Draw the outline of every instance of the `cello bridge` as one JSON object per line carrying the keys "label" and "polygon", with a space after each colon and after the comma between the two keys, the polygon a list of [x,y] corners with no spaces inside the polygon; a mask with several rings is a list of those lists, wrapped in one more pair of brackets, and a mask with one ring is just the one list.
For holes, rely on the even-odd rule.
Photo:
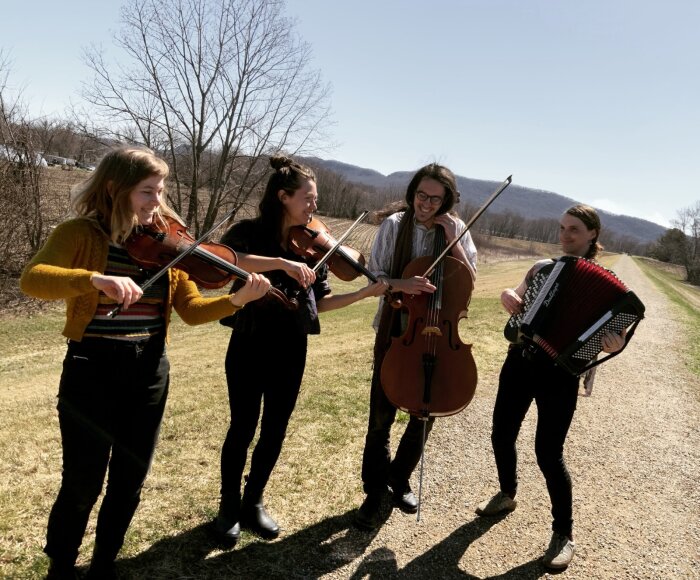
{"label": "cello bridge", "polygon": [[442,332],[441,331],[438,327],[434,326],[427,326],[422,330],[421,334],[422,336],[433,335],[440,337],[442,336]]}

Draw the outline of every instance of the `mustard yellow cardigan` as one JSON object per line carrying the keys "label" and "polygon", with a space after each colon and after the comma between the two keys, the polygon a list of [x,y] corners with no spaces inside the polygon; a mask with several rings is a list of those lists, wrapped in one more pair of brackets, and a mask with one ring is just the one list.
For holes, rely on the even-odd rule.
{"label": "mustard yellow cardigan", "polygon": [[[26,266],[20,280],[20,288],[26,294],[37,298],[51,300],[62,299],[66,300],[66,322],[63,333],[69,339],[80,341],[97,308],[99,292],[89,281],[93,274],[104,273],[107,261],[109,239],[96,222],[87,218],[75,218],[67,221],[56,227],[45,244]],[[194,325],[216,320],[232,314],[239,309],[231,303],[228,296],[209,298],[202,297],[196,286],[182,270],[170,269],[168,273],[169,279],[169,292],[165,304],[166,334],[167,339],[172,307],[187,324]]]}

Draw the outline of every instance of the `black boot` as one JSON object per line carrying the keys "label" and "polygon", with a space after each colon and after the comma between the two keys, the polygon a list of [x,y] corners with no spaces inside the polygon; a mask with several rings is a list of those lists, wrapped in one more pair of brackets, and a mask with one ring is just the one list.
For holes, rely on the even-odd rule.
{"label": "black boot", "polygon": [[392,491],[392,498],[393,504],[405,513],[414,514],[418,511],[418,501],[409,484],[406,482],[401,484],[390,484]]}
{"label": "black boot", "polygon": [[75,567],[74,561],[67,562],[56,559],[51,559],[51,561],[46,578],[46,580],[78,580],[79,576]]}
{"label": "black boot", "polygon": [[383,493],[375,492],[369,492],[356,514],[354,522],[357,527],[363,530],[372,531],[379,527],[383,520],[382,507]]}
{"label": "black boot", "polygon": [[219,542],[226,547],[233,547],[238,541],[240,537],[240,494],[230,495],[222,495],[218,514],[213,523],[213,528],[214,534]]}
{"label": "black boot", "polygon": [[279,537],[280,529],[278,525],[267,512],[263,503],[262,492],[251,492],[246,488],[241,504],[241,525],[245,528],[249,529],[265,539],[273,539]]}
{"label": "black boot", "polygon": [[114,550],[107,550],[96,543],[94,548],[90,566],[83,580],[117,580],[118,578],[115,561],[117,555]]}

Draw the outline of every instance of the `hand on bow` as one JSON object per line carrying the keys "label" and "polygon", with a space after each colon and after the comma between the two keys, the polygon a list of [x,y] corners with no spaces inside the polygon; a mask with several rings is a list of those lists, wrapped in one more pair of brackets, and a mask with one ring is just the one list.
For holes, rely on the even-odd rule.
{"label": "hand on bow", "polygon": [[241,307],[251,301],[259,299],[269,291],[270,287],[270,281],[263,275],[256,273],[251,273],[248,277],[244,285],[236,292],[230,296],[230,301],[234,306]]}
{"label": "hand on bow", "polygon": [[316,280],[316,273],[305,263],[292,260],[284,260],[284,264],[283,269],[287,275],[293,278],[304,288],[308,288]]}
{"label": "hand on bow", "polygon": [[89,280],[93,286],[120,305],[122,310],[127,310],[129,306],[137,302],[143,294],[143,290],[131,278],[122,276],[112,276],[94,273]]}
{"label": "hand on bow", "polygon": [[395,291],[400,291],[407,294],[412,294],[431,293],[435,292],[436,288],[427,278],[420,276],[413,276],[413,277],[395,280],[391,281],[391,285]]}

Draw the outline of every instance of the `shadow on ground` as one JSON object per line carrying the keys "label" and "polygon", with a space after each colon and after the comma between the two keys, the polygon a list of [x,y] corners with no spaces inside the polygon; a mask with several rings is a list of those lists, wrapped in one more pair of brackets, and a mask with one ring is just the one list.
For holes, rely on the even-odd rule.
{"label": "shadow on ground", "polygon": [[[353,579],[416,578],[434,577],[445,578],[478,578],[460,569],[460,562],[469,546],[503,518],[476,518],[457,529],[449,536],[399,569],[395,553],[385,546],[366,552],[377,532],[360,531],[353,526],[354,509],[344,514],[325,519],[309,527],[271,542],[254,539],[243,540],[239,546],[224,552],[211,535],[209,524],[202,525],[175,536],[162,539],[146,551],[134,557],[117,561],[121,579],[149,579],[284,578],[315,578],[335,574],[341,578],[341,569],[355,561],[355,572],[346,576]],[[493,580],[519,580],[538,579],[546,573],[538,559],[517,566],[500,575],[488,577]]]}

